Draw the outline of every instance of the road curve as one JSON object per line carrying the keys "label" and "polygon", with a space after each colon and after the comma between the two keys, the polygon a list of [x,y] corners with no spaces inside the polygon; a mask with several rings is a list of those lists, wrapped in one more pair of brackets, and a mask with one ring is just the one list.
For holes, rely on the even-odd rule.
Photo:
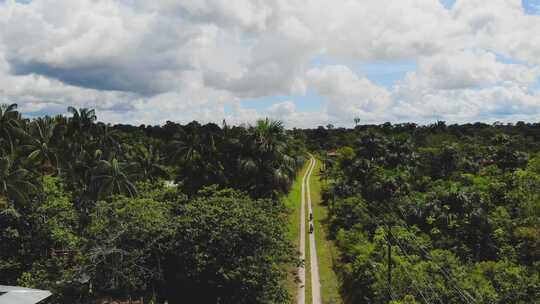
{"label": "road curve", "polygon": [[[300,234],[300,242],[299,246],[301,259],[305,261],[305,246],[306,224],[306,216],[305,209],[309,210],[308,216],[312,213],[310,189],[309,184],[309,180],[316,163],[315,159],[312,156],[307,170],[302,179],[301,195]],[[309,234],[310,254],[312,298],[312,304],[321,304],[320,285],[316,247],[314,232]],[[304,267],[298,267],[298,273],[299,279],[297,300],[297,304],[305,304],[305,284],[306,280]],[[310,221],[311,224],[314,221]]]}

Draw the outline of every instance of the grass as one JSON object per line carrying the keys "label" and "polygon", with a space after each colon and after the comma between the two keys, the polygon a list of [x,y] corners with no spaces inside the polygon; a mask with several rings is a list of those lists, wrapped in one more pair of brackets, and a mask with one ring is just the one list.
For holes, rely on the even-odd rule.
{"label": "grass", "polygon": [[303,169],[299,171],[295,180],[287,196],[283,196],[282,200],[285,205],[290,211],[290,219],[289,223],[288,236],[291,241],[297,246],[299,242],[300,218],[300,211],[301,189],[302,178],[308,168],[308,162],[307,162]]}
{"label": "grass", "polygon": [[[297,248],[299,244],[300,222],[300,211],[302,178],[308,168],[309,162],[308,160],[301,171],[298,173],[289,193],[281,199],[290,211],[289,222],[288,237],[296,248]],[[296,267],[290,267],[287,270],[288,274],[287,283],[287,287],[290,293],[293,297],[294,303],[296,303],[297,284],[295,280],[296,274]],[[308,273],[306,271],[306,278]]]}
{"label": "grass", "polygon": [[321,292],[322,302],[326,304],[342,304],[344,302],[340,294],[340,281],[337,275],[334,271],[334,265],[338,252],[334,242],[328,238],[328,211],[326,207],[322,205],[321,190],[322,183],[319,177],[319,172],[321,167],[321,163],[318,159],[310,180],[310,186],[312,201],[312,205],[314,216],[314,230],[316,241],[316,245],[318,256],[321,285]]}

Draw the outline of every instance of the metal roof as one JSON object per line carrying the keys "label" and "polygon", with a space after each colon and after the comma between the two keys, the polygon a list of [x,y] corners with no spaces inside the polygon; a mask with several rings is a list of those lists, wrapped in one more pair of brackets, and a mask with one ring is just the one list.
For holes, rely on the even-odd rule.
{"label": "metal roof", "polygon": [[35,304],[52,295],[49,291],[33,289],[26,288],[14,286],[8,286],[0,285],[0,304]]}

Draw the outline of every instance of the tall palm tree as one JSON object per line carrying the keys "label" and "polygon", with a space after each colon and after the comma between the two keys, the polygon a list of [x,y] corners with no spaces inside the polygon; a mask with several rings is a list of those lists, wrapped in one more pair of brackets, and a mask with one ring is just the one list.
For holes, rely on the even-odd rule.
{"label": "tall palm tree", "polygon": [[175,140],[170,145],[169,150],[171,155],[170,160],[174,160],[178,164],[178,168],[176,180],[182,184],[185,191],[190,194],[194,193],[202,187],[211,184],[226,184],[225,169],[218,154],[218,150],[216,142],[219,135],[216,130],[212,128],[202,127],[197,123],[191,123],[184,127],[183,133]]}
{"label": "tall palm tree", "polygon": [[284,126],[282,122],[277,120],[271,120],[267,118],[262,120],[258,120],[255,126],[251,127],[250,129],[255,147],[259,152],[264,153],[272,153],[276,152],[284,147],[286,137],[284,130]]}
{"label": "tall palm tree", "polygon": [[179,135],[171,143],[169,148],[170,154],[170,160],[178,162],[191,162],[199,160],[203,158],[208,154],[215,152],[216,148],[215,141],[215,135],[208,131],[196,122],[192,122],[184,127]]}
{"label": "tall palm tree", "polygon": [[66,110],[73,115],[70,119],[70,126],[73,131],[78,132],[85,131],[89,131],[93,124],[97,119],[97,117],[94,109],[83,108],[77,109],[71,106]]}
{"label": "tall palm tree", "polygon": [[295,163],[294,158],[290,157],[286,152],[286,146],[287,138],[282,121],[266,119],[257,121],[256,125],[249,128],[248,136],[245,139],[246,146],[250,149],[240,162],[241,171],[247,174],[251,187],[250,191],[257,196],[264,196],[273,195],[272,190],[277,187],[282,190],[286,190],[295,171]]}
{"label": "tall palm tree", "polygon": [[296,170],[296,162],[294,158],[284,153],[280,155],[281,159],[276,160],[276,166],[272,169],[272,173],[273,179],[275,183],[280,189],[284,191],[288,189],[293,177]]}
{"label": "tall palm tree", "polygon": [[112,194],[124,194],[133,198],[137,193],[135,185],[131,182],[116,158],[111,159],[110,161],[104,160],[100,160],[94,170],[91,182],[91,187],[95,198],[102,198]]}
{"label": "tall palm tree", "polygon": [[23,168],[19,168],[14,161],[12,156],[2,156],[0,159],[0,195],[11,200],[18,202],[27,202],[30,194],[36,191],[36,188],[31,181],[31,172]]}
{"label": "tall palm tree", "polygon": [[43,178],[47,170],[57,172],[59,171],[57,154],[53,146],[53,139],[56,122],[48,116],[44,118],[39,118],[33,121],[30,125],[30,131],[26,139],[28,143],[22,147],[28,151],[28,159],[38,161],[40,165],[40,171]]}
{"label": "tall palm tree", "polygon": [[9,151],[4,151],[11,153],[13,150],[14,141],[16,135],[20,129],[20,123],[21,119],[20,114],[17,110],[17,104],[13,104],[9,105],[2,104],[0,107],[0,138],[6,143],[9,148]]}
{"label": "tall palm tree", "polygon": [[141,180],[149,180],[154,181],[158,178],[170,178],[169,174],[161,164],[162,160],[161,156],[159,152],[154,146],[150,146],[137,149],[137,153],[127,167],[126,170],[132,172],[131,176]]}
{"label": "tall palm tree", "polygon": [[[88,194],[90,190],[95,190],[93,184],[93,176],[95,175],[98,164],[103,158],[103,154],[101,150],[88,150],[82,145],[71,141],[64,149],[62,152],[62,172],[65,180],[68,181],[72,191]],[[95,198],[95,195],[90,195],[94,198]]]}
{"label": "tall palm tree", "polygon": [[96,126],[94,131],[95,137],[94,139],[97,146],[96,148],[104,152],[105,159],[113,155],[121,150],[121,146],[118,137],[118,131],[113,129],[110,125],[99,122]]}

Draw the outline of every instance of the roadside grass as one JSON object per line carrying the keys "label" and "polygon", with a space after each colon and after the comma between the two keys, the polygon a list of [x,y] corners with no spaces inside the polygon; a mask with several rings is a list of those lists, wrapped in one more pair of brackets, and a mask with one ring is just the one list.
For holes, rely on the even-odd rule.
{"label": "roadside grass", "polygon": [[[296,249],[299,250],[300,218],[301,194],[302,178],[309,166],[309,159],[302,169],[298,173],[295,180],[292,185],[290,192],[286,196],[282,197],[282,201],[290,211],[289,216],[289,228],[287,232],[287,236]],[[296,303],[297,291],[296,275],[297,271],[296,267],[287,267],[287,273],[288,273],[286,286],[294,301],[293,303]],[[307,271],[306,276],[307,278]]]}
{"label": "roadside grass", "polygon": [[321,286],[321,295],[323,304],[343,304],[344,302],[340,294],[340,281],[338,275],[335,273],[334,268],[338,252],[335,244],[332,240],[328,239],[328,211],[326,207],[322,205],[321,191],[322,183],[320,179],[320,173],[321,163],[318,158],[311,177],[310,182],[312,205],[314,216],[314,230],[317,248]]}
{"label": "roadside grass", "polygon": [[[310,262],[311,260],[311,256],[309,238],[309,229],[310,225],[309,214],[309,210],[307,204],[307,187],[306,189],[306,202],[304,206],[305,210],[305,228],[306,226],[305,232],[306,244],[305,249],[306,253],[305,258],[305,276],[306,280],[305,285],[305,304],[312,304],[312,293],[311,270],[311,266]],[[306,180],[306,182],[310,182],[311,178]],[[315,168],[312,169],[315,170]]]}

